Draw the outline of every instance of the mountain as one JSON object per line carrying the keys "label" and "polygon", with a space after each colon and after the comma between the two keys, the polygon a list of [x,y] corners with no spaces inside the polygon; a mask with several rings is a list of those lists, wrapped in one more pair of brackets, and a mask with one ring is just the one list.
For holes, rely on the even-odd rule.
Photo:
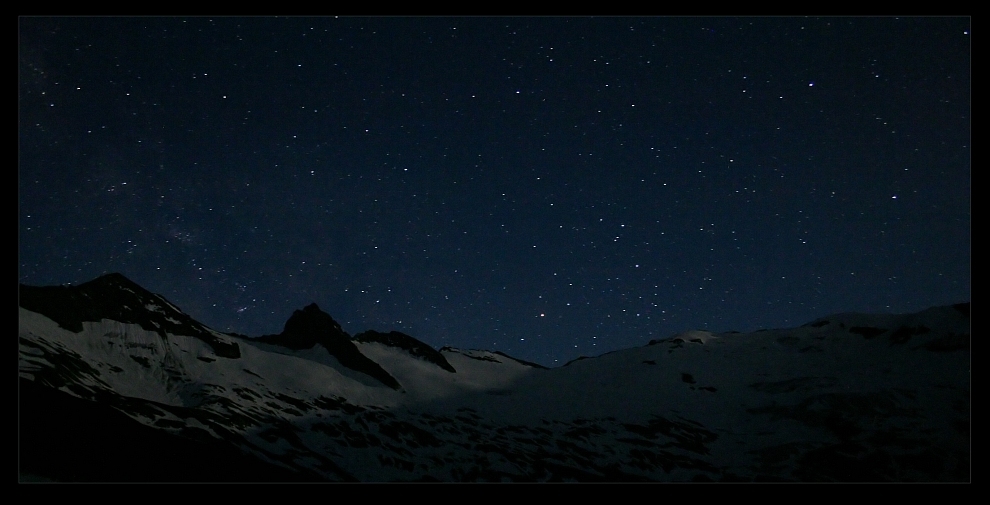
{"label": "mountain", "polygon": [[513,481],[970,481],[970,304],[931,308],[914,314],[840,314],[818,319],[798,328],[719,334],[696,331],[548,369],[492,351],[432,347],[404,333],[368,331],[352,337],[314,303],[291,314],[281,334],[254,337],[216,332],[117,273],[75,286],[19,287],[19,468],[21,481]]}
{"label": "mountain", "polygon": [[320,308],[314,303],[300,310],[296,310],[286,323],[283,332],[278,335],[268,335],[257,338],[256,341],[275,345],[294,350],[310,349],[319,344],[343,366],[349,369],[372,377],[390,388],[400,389],[399,383],[379,365],[362,354],[348,335],[332,317],[319,309]]}

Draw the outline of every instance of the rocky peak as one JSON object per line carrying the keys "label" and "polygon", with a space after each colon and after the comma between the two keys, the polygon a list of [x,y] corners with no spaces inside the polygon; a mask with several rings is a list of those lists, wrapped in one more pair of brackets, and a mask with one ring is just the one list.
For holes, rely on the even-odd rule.
{"label": "rocky peak", "polygon": [[288,347],[296,349],[310,348],[319,343],[331,346],[342,341],[349,342],[350,337],[330,315],[320,309],[316,303],[312,303],[300,310],[295,310],[284,326],[279,343]]}

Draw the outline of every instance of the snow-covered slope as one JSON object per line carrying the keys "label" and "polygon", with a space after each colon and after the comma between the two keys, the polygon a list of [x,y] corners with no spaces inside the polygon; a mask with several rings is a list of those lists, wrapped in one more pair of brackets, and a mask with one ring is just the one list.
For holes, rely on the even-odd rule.
{"label": "snow-covered slope", "polygon": [[20,460],[22,474],[62,480],[196,480],[200,481],[299,480],[722,481],[968,481],[970,477],[970,397],[969,304],[962,304],[905,315],[842,314],[819,319],[799,328],[741,334],[693,332],[549,369],[486,350],[434,349],[406,334],[366,332],[352,338],[314,304],[292,315],[282,334],[253,338],[218,333],[191,319],[167,301],[116,274],[76,286],[41,288],[22,286],[19,314]]}

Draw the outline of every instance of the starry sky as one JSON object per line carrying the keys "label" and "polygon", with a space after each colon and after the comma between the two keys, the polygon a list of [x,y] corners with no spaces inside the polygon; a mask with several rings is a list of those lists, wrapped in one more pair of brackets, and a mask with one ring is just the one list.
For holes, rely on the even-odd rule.
{"label": "starry sky", "polygon": [[33,285],[76,284],[118,271],[212,328],[254,336],[279,332],[292,312],[314,301],[351,332],[400,330],[431,345],[494,350],[550,366],[695,329],[719,331],[790,327],[836,312],[908,312],[971,299],[971,19],[965,18],[19,18],[19,167],[18,198],[19,282]]}

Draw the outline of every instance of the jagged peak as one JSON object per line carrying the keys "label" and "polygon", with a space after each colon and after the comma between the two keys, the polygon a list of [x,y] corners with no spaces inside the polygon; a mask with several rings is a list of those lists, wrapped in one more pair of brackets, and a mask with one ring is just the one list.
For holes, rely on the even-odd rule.
{"label": "jagged peak", "polygon": [[310,345],[327,340],[350,340],[350,336],[343,330],[339,323],[332,318],[329,314],[321,310],[316,303],[311,303],[303,308],[295,310],[285,324],[283,330],[282,335]]}
{"label": "jagged peak", "polygon": [[79,287],[120,287],[128,289],[132,291],[141,292],[146,292],[148,291],[135,282],[118,272],[111,272],[100,276],[92,280],[79,284]]}

